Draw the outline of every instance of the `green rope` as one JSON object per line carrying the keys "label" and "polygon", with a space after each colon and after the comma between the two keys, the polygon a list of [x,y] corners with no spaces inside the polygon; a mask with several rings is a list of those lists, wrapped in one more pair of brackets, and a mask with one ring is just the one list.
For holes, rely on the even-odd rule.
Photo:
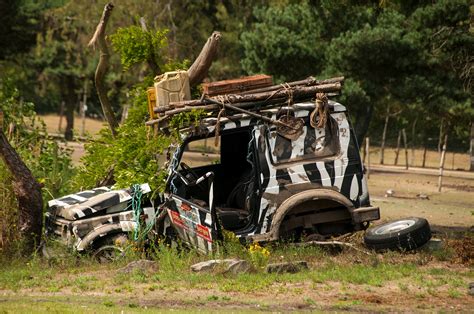
{"label": "green rope", "polygon": [[142,231],[142,225],[140,221],[140,217],[143,212],[143,209],[141,205],[143,193],[139,184],[134,184],[131,188],[131,193],[132,197],[131,201],[131,205],[133,212],[134,221],[136,222],[136,228],[134,229],[133,236],[134,241],[142,240],[146,235],[150,232],[154,225],[154,220],[153,220],[146,224]]}

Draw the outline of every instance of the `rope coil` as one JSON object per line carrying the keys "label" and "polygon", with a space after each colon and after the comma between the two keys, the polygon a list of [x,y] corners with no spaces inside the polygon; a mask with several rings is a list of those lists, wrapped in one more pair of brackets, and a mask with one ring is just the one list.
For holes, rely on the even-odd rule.
{"label": "rope coil", "polygon": [[[329,108],[327,95],[324,93],[317,93],[316,95],[316,99],[315,103],[316,105],[314,111],[311,113],[310,118],[310,125],[314,128],[324,128],[326,125],[328,118]],[[319,120],[316,118],[319,117]]]}

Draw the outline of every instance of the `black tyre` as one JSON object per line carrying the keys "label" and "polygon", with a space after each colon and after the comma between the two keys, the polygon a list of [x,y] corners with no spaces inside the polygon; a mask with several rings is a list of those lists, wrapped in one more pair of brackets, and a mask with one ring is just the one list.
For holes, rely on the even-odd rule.
{"label": "black tyre", "polygon": [[365,245],[369,248],[377,251],[390,250],[395,250],[408,251],[413,250],[423,245],[431,239],[431,230],[428,222],[425,218],[410,217],[396,220],[370,228],[366,232],[364,236]]}
{"label": "black tyre", "polygon": [[127,241],[127,236],[124,234],[115,234],[117,235],[107,236],[100,241],[93,252],[91,256],[100,263],[106,263],[113,262],[125,256],[124,248]]}

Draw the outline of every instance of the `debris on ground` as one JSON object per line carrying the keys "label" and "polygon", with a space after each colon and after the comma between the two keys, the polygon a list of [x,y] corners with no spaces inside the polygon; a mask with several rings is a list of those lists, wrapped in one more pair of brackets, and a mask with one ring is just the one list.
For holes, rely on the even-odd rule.
{"label": "debris on ground", "polygon": [[198,263],[191,266],[191,270],[194,272],[212,272],[217,269],[223,269],[225,273],[240,274],[238,273],[247,273],[251,271],[252,267],[250,263],[244,260],[238,259],[219,259],[215,260],[210,260]]}
{"label": "debris on ground", "polygon": [[415,196],[419,199],[425,200],[429,200],[430,199],[428,195],[421,193],[419,194],[418,194]]}
{"label": "debris on ground", "polygon": [[127,274],[132,273],[138,271],[140,271],[148,273],[153,273],[157,271],[158,271],[158,263],[154,261],[142,259],[141,260],[133,261],[129,263],[129,264],[122,268],[118,269],[118,272]]}
{"label": "debris on ground", "polygon": [[388,190],[387,189],[384,196],[387,197],[393,197],[395,195],[395,191],[391,189]]}
{"label": "debris on ground", "polygon": [[266,272],[269,273],[279,273],[277,274],[286,273],[296,273],[306,269],[308,269],[308,265],[306,261],[294,261],[296,262],[276,263],[268,264],[266,268]]}
{"label": "debris on ground", "polygon": [[429,252],[437,251],[442,250],[445,246],[444,247],[444,242],[440,239],[436,239],[432,238],[424,245],[420,248],[422,249]]}
{"label": "debris on ground", "polygon": [[449,241],[449,247],[452,248],[455,254],[455,258],[456,262],[461,263],[467,265],[474,265],[474,238],[466,236],[464,238]]}

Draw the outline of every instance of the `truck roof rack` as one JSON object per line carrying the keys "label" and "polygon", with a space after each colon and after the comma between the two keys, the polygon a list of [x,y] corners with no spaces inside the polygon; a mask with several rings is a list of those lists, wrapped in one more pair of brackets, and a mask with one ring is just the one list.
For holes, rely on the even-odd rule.
{"label": "truck roof rack", "polygon": [[[199,111],[202,118],[200,122],[204,128],[212,121],[219,120],[225,117],[233,119],[239,119],[253,117],[289,131],[298,128],[300,124],[290,118],[276,120],[268,117],[268,109],[281,107],[290,108],[294,103],[312,100],[316,98],[315,109],[323,112],[318,104],[318,98],[320,104],[327,107],[328,105],[327,97],[339,95],[344,81],[344,77],[338,77],[322,80],[317,80],[313,76],[303,80],[274,85],[271,82],[271,77],[263,74],[236,79],[203,84],[203,93],[200,99],[188,100],[176,100],[182,93],[180,91],[185,89],[183,84],[174,83],[176,91],[174,95],[171,90],[172,84],[155,83],[155,88],[148,89],[148,105],[150,116],[150,120],[146,122],[146,126],[151,126],[155,129],[155,133],[159,132],[168,133],[170,119],[179,113]],[[185,123],[179,126],[180,131],[186,131],[193,127]],[[159,88],[166,84],[166,91]],[[163,97],[160,93],[167,93],[167,97]],[[178,76],[183,76],[181,71]]]}

